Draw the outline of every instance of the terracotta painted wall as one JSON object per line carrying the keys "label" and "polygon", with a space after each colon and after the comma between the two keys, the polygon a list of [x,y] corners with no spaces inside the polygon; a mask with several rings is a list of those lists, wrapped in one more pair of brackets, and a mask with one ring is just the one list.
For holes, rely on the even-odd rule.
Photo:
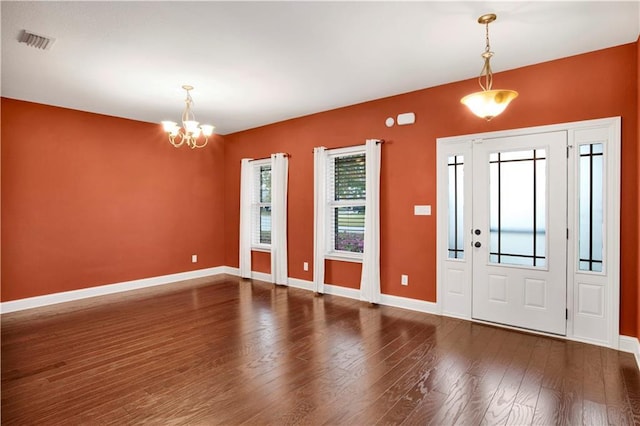
{"label": "terracotta painted wall", "polygon": [[[436,138],[442,137],[616,116],[622,116],[622,251],[622,274],[621,333],[635,336],[639,319],[637,314],[638,250],[638,163],[637,44],[633,43],[608,49],[500,73],[495,78],[496,88],[512,88],[521,94],[504,114],[487,123],[471,115],[458,101],[462,96],[478,89],[476,79],[441,86],[316,114],[225,136],[225,265],[238,266],[238,228],[240,159],[265,157],[274,152],[290,152],[289,203],[289,276],[312,281],[312,271],[302,271],[303,262],[313,263],[313,146],[325,146],[329,148],[361,144],[368,138],[381,138],[387,141],[382,149],[381,196],[381,283],[382,293],[435,302],[436,294],[436,216],[413,216],[413,205],[428,204],[436,210]],[[358,287],[360,265],[343,262],[328,262],[326,282],[349,287]],[[385,118],[409,111],[416,112],[416,125],[386,128]],[[253,256],[258,263],[256,270],[269,272],[268,254],[260,253]],[[409,274],[409,287],[400,286],[400,274]]]}
{"label": "terracotta painted wall", "polygon": [[[216,266],[224,265],[224,219],[223,202],[224,154],[223,139],[218,137],[204,150],[177,149],[169,145],[159,125],[2,98],[1,106],[2,212],[2,302],[11,300]],[[191,263],[191,254],[198,254],[198,264]]]}
{"label": "terracotta painted wall", "polygon": [[[637,84],[636,98],[637,114],[640,115],[640,35],[636,42],[636,62]],[[638,287],[640,287],[640,268],[638,268],[636,281],[637,301],[636,307],[637,319],[636,335],[640,334],[640,291],[638,291]],[[636,169],[638,182],[637,186],[639,207],[638,208],[638,215],[640,216],[640,149],[638,149],[638,161]],[[640,122],[639,120],[637,128],[638,133],[637,140],[638,144],[640,144]],[[638,256],[637,264],[640,265],[640,248],[638,251]],[[639,224],[638,231],[640,233],[640,226]],[[639,245],[640,243],[640,235],[639,233]],[[640,217],[638,218],[640,223]]]}

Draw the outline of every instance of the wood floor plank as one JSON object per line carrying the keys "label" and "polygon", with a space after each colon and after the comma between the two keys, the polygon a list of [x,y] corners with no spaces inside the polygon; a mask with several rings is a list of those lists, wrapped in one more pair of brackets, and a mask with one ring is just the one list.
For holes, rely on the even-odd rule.
{"label": "wood floor plank", "polygon": [[371,306],[360,301],[328,295],[317,297],[303,290],[224,275],[1,315],[1,405],[3,425],[54,425],[65,424],[116,425],[136,424],[249,425],[472,424],[640,424],[640,376],[633,355],[593,346],[385,306]]}

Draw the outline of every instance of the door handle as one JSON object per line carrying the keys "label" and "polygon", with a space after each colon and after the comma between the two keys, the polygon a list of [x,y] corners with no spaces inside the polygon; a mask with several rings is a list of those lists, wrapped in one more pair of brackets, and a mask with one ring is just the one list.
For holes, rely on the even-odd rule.
{"label": "door handle", "polygon": [[474,244],[475,247],[477,248],[481,247],[481,243],[478,241],[477,240]]}

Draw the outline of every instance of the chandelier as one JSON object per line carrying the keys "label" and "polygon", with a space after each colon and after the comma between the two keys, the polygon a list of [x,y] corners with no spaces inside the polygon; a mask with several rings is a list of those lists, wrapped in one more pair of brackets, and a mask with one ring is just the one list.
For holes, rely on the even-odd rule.
{"label": "chandelier", "polygon": [[490,50],[489,33],[489,23],[495,21],[497,17],[495,14],[486,14],[478,17],[478,23],[486,25],[486,45],[485,50],[481,55],[484,60],[484,65],[479,76],[478,81],[482,91],[473,93],[466,96],[461,99],[461,103],[465,104],[476,116],[486,119],[488,121],[500,114],[506,109],[510,102],[518,96],[518,92],[511,90],[492,90],[493,75],[490,63],[490,59],[495,53]]}
{"label": "chandelier", "polygon": [[176,122],[170,121],[161,121],[164,131],[167,132],[170,143],[175,147],[179,147],[185,144],[191,148],[201,148],[206,146],[209,137],[213,134],[214,126],[210,125],[199,125],[199,122],[195,121],[195,116],[191,109],[193,100],[189,92],[193,90],[193,86],[187,85],[181,86],[187,93],[185,101],[185,108],[182,114],[182,127],[179,127]]}

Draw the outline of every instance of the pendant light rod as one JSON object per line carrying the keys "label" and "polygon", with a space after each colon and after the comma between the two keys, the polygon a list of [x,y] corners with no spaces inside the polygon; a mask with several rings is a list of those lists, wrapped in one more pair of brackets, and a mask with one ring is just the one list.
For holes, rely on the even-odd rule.
{"label": "pendant light rod", "polygon": [[494,13],[481,15],[478,19],[478,23],[485,25],[485,49],[481,56],[484,62],[478,81],[482,91],[470,94],[461,99],[461,103],[465,104],[474,114],[489,121],[490,120],[504,111],[510,102],[518,96],[518,92],[511,90],[493,90],[493,70],[492,72],[490,61],[494,54],[491,50],[489,35],[489,24],[495,21],[497,17]]}

